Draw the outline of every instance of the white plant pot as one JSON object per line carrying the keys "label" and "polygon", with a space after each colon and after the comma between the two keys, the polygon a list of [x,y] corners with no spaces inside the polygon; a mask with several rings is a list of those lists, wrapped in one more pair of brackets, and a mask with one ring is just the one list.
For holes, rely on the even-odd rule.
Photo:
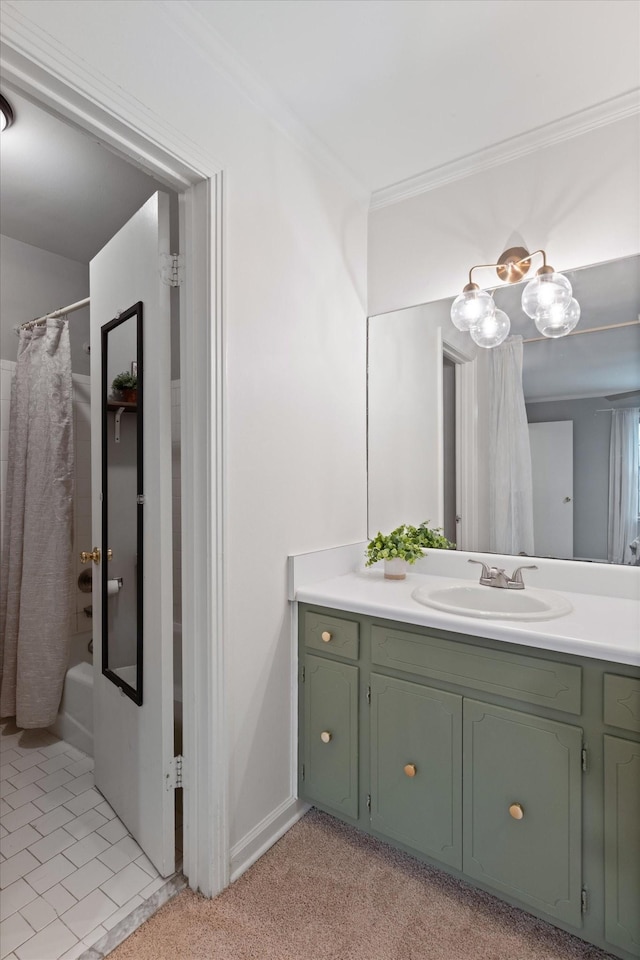
{"label": "white plant pot", "polygon": [[401,558],[392,558],[384,561],[384,578],[392,580],[402,580],[406,578],[407,568],[407,561]]}

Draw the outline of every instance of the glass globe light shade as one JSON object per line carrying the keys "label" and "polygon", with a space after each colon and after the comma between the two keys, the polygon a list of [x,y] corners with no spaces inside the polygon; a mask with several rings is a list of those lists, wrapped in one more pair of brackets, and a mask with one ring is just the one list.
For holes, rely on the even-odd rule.
{"label": "glass globe light shade", "polygon": [[478,289],[464,291],[454,300],[451,310],[451,321],[461,331],[467,331],[473,326],[485,319],[495,314],[496,308],[493,298],[488,292]]}
{"label": "glass globe light shade", "polygon": [[472,339],[478,346],[485,348],[491,348],[499,345],[505,340],[509,333],[510,327],[510,320],[507,314],[501,310],[496,309],[495,314],[487,317],[474,326],[470,328],[469,332]]}
{"label": "glass globe light shade", "polygon": [[534,321],[537,328],[543,336],[551,338],[558,338],[566,335],[574,329],[580,318],[580,307],[576,299],[572,298],[566,308],[561,308],[555,304],[548,310],[543,311],[538,314]]}
{"label": "glass globe light shade", "polygon": [[557,307],[563,310],[567,308],[572,297],[572,288],[570,283],[563,275],[556,273],[546,273],[537,276],[526,285],[522,295],[522,309],[530,318],[535,320],[537,315]]}

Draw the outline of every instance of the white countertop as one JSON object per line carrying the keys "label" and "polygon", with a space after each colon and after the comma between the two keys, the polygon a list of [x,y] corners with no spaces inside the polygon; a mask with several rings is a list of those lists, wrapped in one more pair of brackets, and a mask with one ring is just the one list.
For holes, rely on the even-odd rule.
{"label": "white countertop", "polygon": [[461,583],[460,579],[409,573],[404,581],[385,580],[381,570],[363,570],[346,574],[297,588],[295,595],[296,600],[346,611],[528,646],[614,662],[640,666],[640,604],[637,600],[616,598],[557,590],[573,604],[573,612],[551,620],[530,622],[475,618],[442,612],[419,603],[410,596],[417,586],[448,586]]}

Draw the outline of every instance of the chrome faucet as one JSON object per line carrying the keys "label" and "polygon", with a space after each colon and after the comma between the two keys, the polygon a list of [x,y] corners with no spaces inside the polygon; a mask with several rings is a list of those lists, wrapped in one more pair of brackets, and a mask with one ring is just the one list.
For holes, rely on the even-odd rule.
{"label": "chrome faucet", "polygon": [[525,586],[522,575],[522,570],[527,569],[538,569],[536,565],[530,565],[520,566],[515,569],[510,578],[506,573],[504,569],[488,565],[486,562],[469,559],[468,562],[478,564],[482,566],[482,570],[479,582],[482,585],[499,588],[523,590]]}

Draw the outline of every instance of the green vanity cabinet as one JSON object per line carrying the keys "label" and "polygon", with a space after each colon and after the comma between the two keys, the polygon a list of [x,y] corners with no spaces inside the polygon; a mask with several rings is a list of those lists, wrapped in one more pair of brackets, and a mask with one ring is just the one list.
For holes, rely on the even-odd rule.
{"label": "green vanity cabinet", "polygon": [[607,941],[625,949],[634,956],[640,957],[640,744],[626,739],[604,735],[604,760],[605,780],[604,803],[605,883],[605,933]]}
{"label": "green vanity cabinet", "polygon": [[457,868],[462,867],[461,808],[462,781],[461,763],[462,698],[451,693],[377,674],[371,674],[371,825],[377,831]]}
{"label": "green vanity cabinet", "polygon": [[577,926],[581,926],[581,901],[582,879],[581,848],[582,771],[581,762],[583,731],[578,727],[464,698],[464,755],[465,811],[464,870],[468,876],[479,879],[537,909]]}
{"label": "green vanity cabinet", "polygon": [[640,671],[636,667],[300,603],[299,610],[299,796],[329,813],[626,960],[640,960]]}
{"label": "green vanity cabinet", "polygon": [[337,813],[341,813],[353,818],[358,816],[358,667],[308,654],[305,665],[304,784],[304,795],[326,805]]}

